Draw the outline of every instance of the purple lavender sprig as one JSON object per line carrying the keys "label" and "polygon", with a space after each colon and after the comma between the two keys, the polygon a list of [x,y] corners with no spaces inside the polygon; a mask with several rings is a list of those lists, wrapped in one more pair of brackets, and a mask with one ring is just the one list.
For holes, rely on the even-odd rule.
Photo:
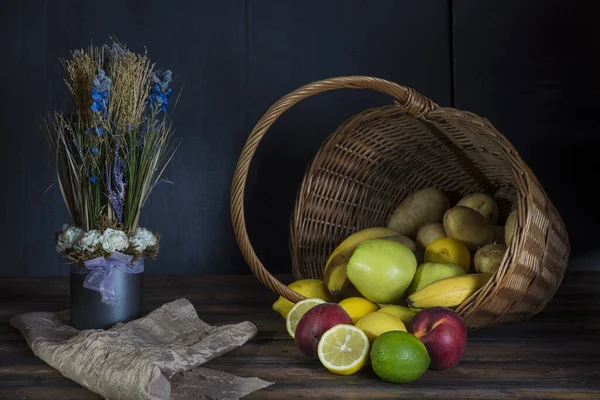
{"label": "purple lavender sprig", "polygon": [[112,177],[107,163],[106,168],[106,174],[107,188],[109,195],[109,199],[119,222],[123,222],[123,209],[125,200],[126,188],[127,184],[125,174],[126,167],[125,162],[120,155],[120,143],[117,137],[114,162],[112,168]]}
{"label": "purple lavender sprig", "polygon": [[149,129],[148,125],[147,116],[144,116],[143,121],[138,130],[137,145],[138,148],[141,149],[144,147],[146,139]]}

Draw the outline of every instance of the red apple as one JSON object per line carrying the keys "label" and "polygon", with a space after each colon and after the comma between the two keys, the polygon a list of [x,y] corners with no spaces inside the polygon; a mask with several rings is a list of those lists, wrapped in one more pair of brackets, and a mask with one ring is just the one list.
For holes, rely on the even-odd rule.
{"label": "red apple", "polygon": [[408,327],[408,331],[420,339],[425,346],[431,359],[430,368],[440,370],[449,368],[457,364],[461,359],[466,347],[467,338],[466,335],[466,327],[462,319],[457,313],[450,309],[445,307],[432,307],[418,312],[411,320]]}
{"label": "red apple", "polygon": [[352,325],[352,319],[342,307],[334,303],[323,303],[315,306],[305,313],[298,323],[295,333],[295,342],[298,349],[304,354],[311,357],[317,357],[317,350],[319,341],[322,335],[333,326],[340,324],[348,324]]}

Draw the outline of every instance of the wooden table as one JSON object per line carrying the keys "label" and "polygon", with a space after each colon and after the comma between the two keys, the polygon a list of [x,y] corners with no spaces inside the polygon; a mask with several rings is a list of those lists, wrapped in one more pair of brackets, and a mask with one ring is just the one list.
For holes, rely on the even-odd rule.
{"label": "wooden table", "polygon": [[[568,272],[557,295],[541,313],[524,322],[470,333],[467,350],[461,362],[453,368],[445,371],[429,371],[416,382],[404,385],[388,384],[378,379],[368,367],[352,376],[342,377],[327,372],[320,364],[301,355],[286,332],[284,320],[270,308],[276,296],[250,275],[206,276],[146,276],[145,308],[149,311],[168,301],[185,297],[194,303],[200,317],[211,324],[225,324],[249,320],[258,326],[259,334],[244,346],[204,365],[242,376],[256,376],[276,384],[245,397],[251,399],[321,398],[387,399],[408,398],[464,399],[471,398],[533,398],[600,399],[600,273],[589,271]],[[98,399],[101,398],[67,379],[34,356],[17,331],[7,324],[9,317],[18,313],[38,310],[55,311],[66,309],[68,302],[68,280],[64,278],[2,278],[0,282],[0,399]]]}

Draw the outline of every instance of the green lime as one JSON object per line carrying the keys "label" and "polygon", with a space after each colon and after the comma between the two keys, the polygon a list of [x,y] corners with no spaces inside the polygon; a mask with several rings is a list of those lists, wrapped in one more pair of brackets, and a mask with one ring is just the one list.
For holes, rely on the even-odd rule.
{"label": "green lime", "polygon": [[370,354],[372,367],[378,377],[388,382],[397,383],[405,383],[415,381],[428,369],[430,362],[430,357],[423,343],[416,337],[408,332],[400,331],[389,331],[380,335],[373,343]]}

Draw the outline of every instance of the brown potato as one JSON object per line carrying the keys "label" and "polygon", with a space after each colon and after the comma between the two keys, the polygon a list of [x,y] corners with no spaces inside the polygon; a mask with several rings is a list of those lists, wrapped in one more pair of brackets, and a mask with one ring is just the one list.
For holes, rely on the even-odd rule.
{"label": "brown potato", "polygon": [[397,242],[405,246],[415,254],[417,249],[415,242],[407,236],[400,234],[397,235],[395,235],[383,237],[383,239],[396,241]]}
{"label": "brown potato", "polygon": [[505,227],[505,242],[508,247],[511,243],[512,239],[513,238],[516,224],[516,219],[518,215],[518,210],[513,210],[509,215],[506,222]]}
{"label": "brown potato", "polygon": [[449,237],[453,238],[462,242],[471,251],[475,250],[479,247],[493,242],[493,231],[492,226],[488,220],[481,214],[477,211],[471,208],[463,206],[457,206],[450,209],[445,213],[443,221],[444,228]]}
{"label": "brown potato", "polygon": [[426,223],[418,230],[417,235],[417,243],[421,248],[425,248],[434,241],[438,239],[444,237],[448,237],[445,231],[442,223]]}
{"label": "brown potato", "polygon": [[498,244],[505,245],[505,229],[504,227],[499,225],[495,225],[493,228],[494,234],[494,241]]}
{"label": "brown potato", "polygon": [[481,273],[491,273],[496,271],[500,265],[506,251],[506,246],[497,244],[490,244],[482,247],[477,250],[474,256],[474,264],[476,272]]}
{"label": "brown potato", "polygon": [[409,237],[414,240],[420,227],[427,222],[441,222],[445,213],[450,207],[450,201],[447,195],[442,191],[433,187],[429,187],[416,191],[410,195],[401,202],[389,218],[387,226],[396,231]]}
{"label": "brown potato", "polygon": [[457,203],[457,206],[463,206],[471,208],[481,213],[485,218],[489,220],[492,225],[496,224],[498,217],[499,210],[496,201],[490,196],[486,194],[482,193],[478,193],[474,194],[471,194],[464,197]]}

